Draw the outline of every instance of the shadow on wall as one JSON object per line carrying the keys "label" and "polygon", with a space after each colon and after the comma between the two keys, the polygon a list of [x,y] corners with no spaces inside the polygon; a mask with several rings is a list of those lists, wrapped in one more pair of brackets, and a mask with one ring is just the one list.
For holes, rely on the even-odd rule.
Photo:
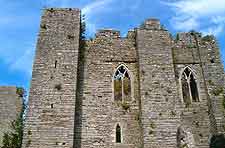
{"label": "shadow on wall", "polygon": [[82,107],[83,95],[83,91],[84,75],[84,61],[80,60],[79,59],[78,68],[77,74],[78,72],[77,80],[77,84],[76,97],[75,114],[74,131],[74,141],[73,148],[81,148],[81,143],[82,131]]}
{"label": "shadow on wall", "polygon": [[77,88],[76,92],[75,111],[74,131],[74,139],[73,148],[81,148],[82,127],[82,109],[83,97],[84,75],[85,57],[85,50],[86,46],[85,35],[85,25],[82,21],[81,23],[80,37],[79,46],[78,61],[77,78]]}
{"label": "shadow on wall", "polygon": [[211,138],[210,144],[210,148],[225,148],[225,136],[222,134],[218,134],[220,135],[213,135]]}

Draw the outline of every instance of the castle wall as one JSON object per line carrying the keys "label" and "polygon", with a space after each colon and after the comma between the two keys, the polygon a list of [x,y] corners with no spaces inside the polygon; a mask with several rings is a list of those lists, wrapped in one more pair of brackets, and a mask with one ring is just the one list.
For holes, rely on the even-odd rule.
{"label": "castle wall", "polygon": [[26,119],[24,133],[23,148],[28,147],[33,148],[42,147],[40,148],[65,147],[69,148],[73,147],[75,106],[77,78],[79,40],[80,32],[80,11],[77,9],[46,9],[43,14],[37,46],[35,61],[33,67],[32,79],[29,100],[29,107]]}
{"label": "castle wall", "polygon": [[223,65],[221,61],[220,51],[217,42],[215,38],[212,38],[208,40],[201,38],[203,39],[199,40],[200,44],[199,47],[201,56],[201,60],[202,60],[204,64],[202,66],[206,85],[206,89],[208,93],[208,97],[210,101],[210,108],[211,106],[210,114],[212,114],[214,119],[216,120],[211,123],[211,132],[213,133],[220,132],[218,133],[224,132],[225,128],[224,127],[224,105],[223,107],[224,99],[224,92],[225,94],[224,87],[224,78],[223,76],[224,72]]}
{"label": "castle wall", "polygon": [[176,105],[178,101],[177,98],[177,92],[174,69],[172,54],[172,40],[169,33],[160,27],[159,21],[155,20],[146,20],[144,27],[137,30],[137,45],[139,61],[140,86],[141,108],[142,115],[141,120],[142,120],[143,136],[144,148],[155,147],[153,148],[160,147],[172,148],[176,147],[176,135],[178,126],[180,123],[180,119],[177,110]]}
{"label": "castle wall", "polygon": [[11,128],[10,126],[13,121],[16,120],[20,113],[22,108],[22,101],[21,97],[18,96],[17,92],[17,88],[13,86],[1,86],[0,89],[0,145],[1,147],[2,143],[4,133],[5,133],[9,132]]}
{"label": "castle wall", "polygon": [[[209,128],[210,126],[208,101],[206,88],[205,81],[203,73],[202,64],[198,47],[198,39],[200,34],[195,33],[180,33],[175,41],[173,49],[173,53],[175,69],[175,73],[177,84],[178,91],[178,95],[180,110],[180,114],[181,118],[182,126],[189,130],[193,137],[193,142],[196,147],[208,147],[208,142],[210,134]],[[182,88],[179,79],[181,77],[181,73],[186,67],[190,68],[195,76],[197,82],[199,97],[199,102],[194,102],[192,99],[192,103],[187,106],[184,101],[182,95]]]}
{"label": "castle wall", "polygon": [[[180,33],[177,39],[173,40],[170,33],[162,28],[158,20],[154,19],[147,20],[142,27],[129,31],[126,38],[121,38],[119,31],[103,29],[97,32],[95,38],[84,42],[80,38],[80,11],[76,9],[46,9],[43,14],[32,77],[29,104],[29,108],[25,125],[23,147],[36,148],[60,147],[71,148],[135,148],[140,147],[147,148],[154,147],[176,148],[184,138],[190,148],[207,148],[210,136],[224,130],[224,109],[222,105],[224,100],[224,73],[217,44],[212,40],[208,42],[196,32]],[[131,79],[131,100],[121,101],[116,100],[114,94],[114,82],[113,77],[116,70],[121,64],[128,69]],[[187,105],[183,100],[180,79],[182,72],[186,67],[190,68],[195,75],[199,94],[199,101],[193,102]],[[121,142],[116,142],[116,125],[121,126]]]}
{"label": "castle wall", "polygon": [[[205,90],[205,86],[201,68],[199,64],[193,64],[190,63],[186,64],[175,64],[176,78],[178,93],[178,104],[179,108],[178,108],[181,119],[181,126],[184,127],[189,130],[194,139],[193,143],[194,143],[196,147],[203,147],[207,148],[208,146],[208,139],[210,135],[209,126],[210,128],[210,122],[208,113],[209,113],[208,103],[207,96],[206,98],[207,93]],[[179,78],[182,70],[188,66],[189,67],[195,72],[198,86],[199,93],[199,97],[200,101],[198,102],[193,102],[187,106],[183,101],[182,94],[182,90],[181,86],[179,82]]]}
{"label": "castle wall", "polygon": [[180,104],[182,113],[181,117],[182,125],[188,127],[192,133],[194,137],[195,145],[198,147],[208,147],[211,135],[219,132],[223,132],[223,124],[224,108],[222,104],[223,101],[224,89],[223,67],[220,60],[219,50],[215,42],[212,38],[208,41],[198,33],[194,32],[184,33],[178,34],[178,37],[174,44],[173,51],[174,62],[179,96],[182,101],[182,89],[179,83],[179,78],[182,70],[187,66],[191,68],[196,75],[196,78],[198,82],[198,87],[200,98],[200,102],[193,102],[187,108],[184,103]]}
{"label": "castle wall", "polygon": [[[140,135],[141,137],[139,122],[139,109],[138,86],[138,78],[136,50],[134,38],[128,38],[120,39],[119,32],[111,30],[101,30],[96,35],[95,39],[87,43],[88,45],[85,52],[84,77],[83,87],[82,98],[77,98],[82,100],[82,115],[81,132],[80,147],[85,148],[92,148],[101,147],[110,148],[108,147],[117,148],[132,148],[140,146]],[[126,66],[132,76],[132,80],[133,98],[128,103],[129,108],[125,110],[122,106],[122,102],[115,101],[113,97],[113,76],[116,69],[121,64]],[[116,126],[118,123],[121,127],[122,131],[122,143],[116,143]]]}

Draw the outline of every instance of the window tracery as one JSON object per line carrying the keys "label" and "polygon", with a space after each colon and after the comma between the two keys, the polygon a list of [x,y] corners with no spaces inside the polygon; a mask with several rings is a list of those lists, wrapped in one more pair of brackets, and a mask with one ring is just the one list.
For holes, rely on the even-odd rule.
{"label": "window tracery", "polygon": [[127,68],[123,65],[122,65],[118,67],[115,73],[113,78],[114,88],[114,100],[117,101],[129,101],[131,98],[131,81],[129,73]]}
{"label": "window tracery", "polygon": [[183,72],[181,76],[181,79],[182,95],[184,103],[187,105],[191,104],[193,102],[199,102],[199,96],[198,92],[197,81],[193,73],[189,67],[186,67]]}

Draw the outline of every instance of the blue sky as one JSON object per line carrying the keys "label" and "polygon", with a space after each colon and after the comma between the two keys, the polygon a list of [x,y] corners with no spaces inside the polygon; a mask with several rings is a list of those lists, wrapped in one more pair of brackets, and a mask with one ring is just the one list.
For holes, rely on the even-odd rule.
{"label": "blue sky", "polygon": [[71,7],[80,8],[86,16],[87,30],[87,36],[93,36],[96,30],[103,28],[111,28],[120,30],[123,37],[128,30],[138,26],[146,19],[152,17],[160,19],[162,24],[172,33],[194,30],[202,32],[204,34],[214,34],[218,39],[221,49],[222,59],[225,60],[225,0],[0,0],[1,9],[0,10],[0,56],[0,85],[11,85],[22,86],[28,89],[30,84],[33,60],[37,37],[39,29],[40,19],[43,8],[48,7]]}

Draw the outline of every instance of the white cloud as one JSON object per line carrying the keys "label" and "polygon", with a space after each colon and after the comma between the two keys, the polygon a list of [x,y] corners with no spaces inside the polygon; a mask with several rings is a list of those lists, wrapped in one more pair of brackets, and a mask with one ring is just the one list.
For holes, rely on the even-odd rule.
{"label": "white cloud", "polygon": [[91,20],[93,16],[94,18],[95,16],[95,20],[98,16],[98,15],[104,11],[107,11],[110,7],[109,8],[110,4],[109,6],[110,3],[116,1],[114,0],[95,0],[94,2],[90,3],[83,7],[81,11],[85,16],[86,26],[87,34],[91,36],[92,35],[96,32],[96,26],[98,26],[94,23],[95,22]]}
{"label": "white cloud", "polygon": [[187,14],[194,16],[206,16],[224,13],[225,11],[225,0],[179,0],[175,2],[168,2],[164,3],[167,4],[177,10],[178,13]]}
{"label": "white cloud", "polygon": [[201,31],[203,34],[204,35],[208,35],[208,34],[212,35],[219,36],[220,33],[224,31],[224,25],[222,24],[219,25],[211,27],[201,30]]}
{"label": "white cloud", "polygon": [[221,17],[223,16],[216,16],[212,18],[212,22],[216,24],[220,24],[223,23],[224,25],[225,21],[225,16]]}
{"label": "white cloud", "polygon": [[199,24],[194,17],[186,18],[184,18],[174,17],[171,22],[173,26],[174,27],[178,30],[189,31],[192,29],[195,29],[199,27]]}
{"label": "white cloud", "polygon": [[100,12],[100,11],[107,10],[108,7],[106,6],[112,2],[114,1],[112,0],[95,0],[95,1],[87,5],[83,8],[82,9],[82,13],[88,16],[89,15]]}
{"label": "white cloud", "polygon": [[17,71],[22,71],[29,75],[30,76],[32,72],[32,67],[33,61],[32,63],[34,56],[34,48],[29,48],[31,49],[27,49],[24,54],[20,57],[15,59],[16,60],[11,63],[9,69],[10,67],[10,70],[14,71],[19,70]]}
{"label": "white cloud", "polygon": [[[162,3],[170,7],[173,12],[174,12],[175,16],[171,18],[171,23],[172,27],[176,30],[182,31],[186,31],[194,29],[195,30],[201,30],[204,32],[202,33],[207,33],[211,34],[218,35],[224,30],[225,18],[225,0],[178,0],[174,2],[168,2],[162,1]],[[172,25],[172,24],[176,24],[177,25]]]}

